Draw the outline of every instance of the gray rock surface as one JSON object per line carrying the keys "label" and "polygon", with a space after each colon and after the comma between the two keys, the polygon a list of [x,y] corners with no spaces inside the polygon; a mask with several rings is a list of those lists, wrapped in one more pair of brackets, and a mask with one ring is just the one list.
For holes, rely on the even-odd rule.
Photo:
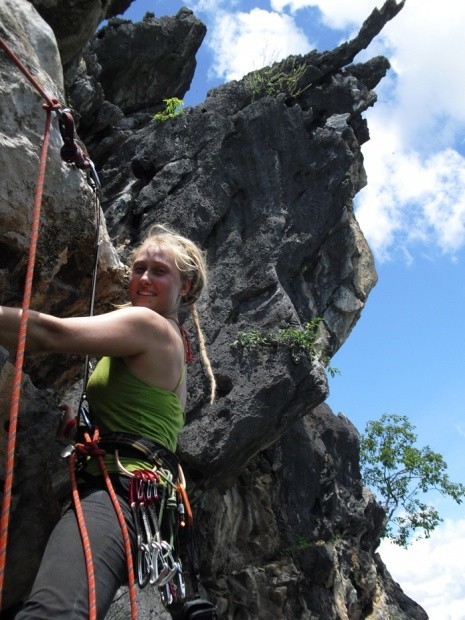
{"label": "gray rock surface", "polygon": [[134,0],[102,0],[98,2],[94,0],[52,0],[31,0],[33,5],[44,20],[50,25],[53,30],[65,72],[69,73],[69,80],[72,80],[75,68],[83,49],[95,32],[100,23],[106,18],[110,18],[127,9]]}
{"label": "gray rock surface", "polygon": [[[376,552],[382,520],[381,510],[359,478],[357,431],[343,415],[334,415],[323,402],[327,395],[325,364],[349,336],[377,279],[372,257],[355,218],[351,201],[366,181],[360,147],[369,137],[362,113],[377,100],[373,90],[390,66],[384,57],[353,65],[353,59],[403,6],[390,0],[372,14],[354,40],[332,51],[293,58],[211,91],[204,103],[163,124],[151,119],[162,98],[182,97],[188,88],[204,28],[188,10],[171,19],[147,17],[140,25],[114,20],[92,39],[97,23],[128,3],[105,3],[86,14],[86,3],[34,2],[55,33],[25,0],[0,2],[0,33],[52,94],[64,102],[67,95],[78,108],[77,124],[102,181],[101,202],[107,226],[102,228],[96,312],[125,300],[123,259],[154,222],[168,223],[204,246],[210,268],[209,288],[199,308],[218,388],[217,401],[209,405],[207,381],[199,361],[190,367],[188,423],[179,441],[179,453],[186,465],[198,526],[204,587],[226,618],[426,618],[426,614],[395,585]],[[62,497],[64,466],[58,458],[59,446],[52,439],[58,416],[56,406],[70,386],[81,378],[82,360],[32,356],[27,361],[20,426],[14,519],[4,601],[11,614],[25,595]],[[61,139],[55,124],[49,156],[33,307],[61,315],[87,312],[95,214],[84,172],[60,161]],[[2,53],[0,57],[0,158],[4,174],[0,191],[1,303],[19,304],[28,245],[28,229],[43,118],[40,97]],[[298,329],[320,316],[318,344],[313,356],[297,355],[284,346],[248,348],[237,344],[239,334],[252,326],[263,333],[284,328]],[[163,24],[171,35],[147,50],[160,90],[137,88],[132,94],[106,47],[109,41],[127,67],[144,66],[145,31],[157,32]],[[142,591],[140,618],[165,617],[155,592]],[[0,386],[1,401],[7,404],[10,358],[2,351]],[[71,37],[56,28],[68,10],[83,27]],[[127,594],[122,588],[109,615],[113,618],[127,617]],[[182,75],[170,75],[165,62],[169,54],[187,68]],[[24,543],[24,530],[35,530],[35,548]],[[67,76],[65,94],[55,35]],[[1,406],[2,429],[7,422],[7,406]],[[121,75],[109,85],[108,74]],[[129,42],[138,42],[127,56]],[[183,321],[192,332],[190,316]]]}
{"label": "gray rock surface", "polygon": [[[56,432],[59,417],[58,410],[54,416],[50,414],[54,407],[54,397],[51,391],[37,390],[26,375],[21,386],[21,413],[18,426],[15,472],[10,518],[9,545],[7,551],[7,560],[3,603],[5,610],[20,599],[28,592],[37,570],[42,552],[49,534],[60,513],[60,505],[54,490],[52,480],[53,466],[58,462],[46,447]],[[11,394],[14,372],[14,365],[8,357],[6,350],[0,347],[0,418],[2,422],[0,426],[0,481],[5,481],[5,451],[7,440],[10,399],[5,396]]]}
{"label": "gray rock surface", "polygon": [[117,18],[111,19],[108,24],[100,30],[89,46],[87,53],[94,54],[102,69],[98,77],[107,100],[116,105],[126,114],[138,111],[142,104],[145,109],[161,104],[166,96],[182,98],[190,85],[196,66],[195,55],[206,33],[205,25],[197,19],[190,10],[183,7],[175,17],[162,17],[157,19],[151,14],[147,14],[141,22],[134,24],[130,21]]}

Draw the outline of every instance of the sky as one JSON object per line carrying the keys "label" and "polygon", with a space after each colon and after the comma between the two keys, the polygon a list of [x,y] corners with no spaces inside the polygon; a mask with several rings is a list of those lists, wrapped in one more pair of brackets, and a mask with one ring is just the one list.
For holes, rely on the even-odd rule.
{"label": "sky", "polygon": [[[329,405],[335,413],[344,413],[363,434],[367,421],[377,419],[386,412],[407,416],[416,428],[419,447],[427,445],[444,456],[451,481],[465,483],[463,460],[465,441],[465,333],[463,322],[465,299],[465,54],[465,2],[459,0],[406,0],[405,6],[357,60],[362,61],[382,53],[390,60],[391,70],[377,88],[378,102],[364,114],[369,126],[371,140],[362,147],[369,185],[356,196],[355,207],[358,221],[373,252],[379,280],[349,338],[330,363],[342,373],[330,379]],[[207,35],[197,55],[198,67],[184,105],[201,104],[209,89],[292,54],[331,49],[356,34],[366,17],[383,2],[375,0],[171,0],[135,0],[123,17],[137,21],[148,11],[160,15],[173,15],[185,4],[207,25]],[[431,620],[465,620],[465,507],[435,495],[430,498],[445,520],[429,539],[415,542],[405,551],[384,541],[379,551],[389,571],[405,592],[425,608]]]}

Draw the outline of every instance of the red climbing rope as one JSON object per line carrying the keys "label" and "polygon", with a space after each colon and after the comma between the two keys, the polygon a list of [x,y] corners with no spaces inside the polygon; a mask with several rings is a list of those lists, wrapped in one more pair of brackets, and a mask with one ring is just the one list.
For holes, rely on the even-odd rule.
{"label": "red climbing rope", "polygon": [[4,493],[0,523],[0,610],[2,598],[8,537],[9,519],[10,514],[17,427],[19,406],[24,357],[28,314],[30,304],[39,228],[40,215],[47,155],[49,144],[51,120],[52,111],[59,107],[57,100],[53,99],[43,105],[47,113],[39,164],[32,218],[30,245],[19,330],[9,420],[9,427],[5,469],[6,473],[5,478]]}
{"label": "red climbing rope", "polygon": [[87,570],[89,607],[89,620],[95,620],[97,611],[95,580],[91,548],[77,486],[75,470],[75,464],[77,453],[84,457],[94,457],[98,459],[100,466],[122,533],[126,555],[131,615],[132,620],[137,620],[137,597],[130,539],[124,515],[117,496],[115,492],[103,458],[105,451],[98,446],[99,432],[96,428],[91,440],[89,433],[84,433],[85,443],[79,443],[75,445],[75,452],[71,455],[69,465],[73,499],[83,546]]}
{"label": "red climbing rope", "polygon": [[27,78],[43,98],[51,109],[55,109],[54,106],[58,100],[55,99],[51,99],[45,92],[41,86],[35,79],[32,75],[19,59],[15,53],[11,50],[4,40],[0,36],[0,45],[12,61],[18,68]]}
{"label": "red climbing rope", "polygon": [[89,620],[95,620],[97,616],[97,611],[96,594],[94,569],[91,548],[79,494],[76,477],[76,453],[74,452],[69,459],[69,473],[70,477],[73,503],[75,508],[76,518],[82,542],[85,561],[88,586],[88,596]]}
{"label": "red climbing rope", "polygon": [[28,315],[30,303],[38,237],[40,216],[47,156],[50,138],[51,114],[61,107],[57,99],[48,97],[40,86],[0,36],[0,45],[11,59],[26,76],[40,93],[46,102],[43,106],[46,111],[46,120],[40,156],[33,209],[30,240],[30,245],[19,330],[9,418],[8,438],[5,465],[5,480],[0,523],[0,608],[1,610],[5,571],[11,503],[12,488],[18,417]]}
{"label": "red climbing rope", "polygon": [[98,456],[99,463],[105,480],[108,492],[112,500],[115,511],[121,528],[125,549],[127,566],[129,595],[130,599],[131,619],[136,620],[137,618],[137,593],[136,589],[131,544],[127,526],[123,512],[112,484],[102,456]]}

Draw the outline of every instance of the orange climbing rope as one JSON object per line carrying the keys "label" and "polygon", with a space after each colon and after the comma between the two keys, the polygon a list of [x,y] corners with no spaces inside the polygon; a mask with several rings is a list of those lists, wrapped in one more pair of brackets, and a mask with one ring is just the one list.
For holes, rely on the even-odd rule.
{"label": "orange climbing rope", "polygon": [[9,519],[11,504],[12,487],[18,416],[25,347],[28,315],[30,303],[38,237],[40,214],[44,182],[47,155],[50,135],[51,115],[52,111],[59,108],[58,100],[51,100],[44,105],[47,115],[40,157],[32,218],[30,245],[19,330],[9,418],[9,427],[5,469],[6,470],[3,502],[0,523],[0,610],[2,598],[8,537]]}
{"label": "orange climbing rope", "polygon": [[[0,46],[46,101],[43,107],[46,111],[46,120],[40,156],[32,217],[30,244],[19,330],[9,418],[8,438],[5,465],[5,480],[0,522],[0,611],[2,604],[12,494],[14,466],[20,398],[27,329],[28,313],[30,305],[38,239],[40,216],[47,158],[50,139],[51,117],[53,111],[57,112],[61,107],[57,99],[48,97],[44,90],[0,36]],[[74,469],[76,453],[72,453],[69,464],[73,493],[77,515],[79,510],[78,522],[84,549],[88,577],[89,603],[89,620],[96,620],[97,614],[95,579],[90,544],[77,490],[76,478]],[[122,510],[113,488],[101,454],[96,454],[100,463],[109,494],[112,500],[122,532],[126,552],[128,573],[132,620],[137,619],[137,606],[132,555],[129,535]],[[90,181],[95,181],[96,174],[91,161],[85,157],[76,164],[81,168],[91,168]],[[87,441],[92,450],[97,451],[96,444],[98,437],[92,440],[87,436]],[[77,156],[81,155],[78,149]]]}
{"label": "orange climbing rope", "polygon": [[21,385],[25,348],[28,313],[30,303],[38,237],[40,216],[47,156],[49,144],[52,111],[58,110],[60,106],[57,99],[52,99],[47,96],[36,82],[33,77],[21,63],[17,57],[9,48],[2,38],[0,38],[0,45],[6,52],[11,59],[31,81],[45,99],[46,120],[40,156],[32,216],[30,245],[19,330],[9,418],[8,438],[5,463],[5,476],[4,493],[0,521],[0,610],[2,605],[2,600],[6,561],[6,555],[10,514],[16,441]]}
{"label": "orange climbing rope", "polygon": [[76,477],[76,453],[72,453],[69,459],[69,472],[71,484],[73,502],[75,509],[76,517],[82,542],[85,561],[88,586],[88,594],[89,620],[95,620],[97,616],[96,593],[94,568],[93,563],[91,547],[80,500]]}
{"label": "orange climbing rope", "polygon": [[[11,50],[4,40],[0,36],[0,45],[12,61],[18,68],[27,78],[34,87],[40,94],[46,102],[51,109],[56,109],[53,106],[57,104],[57,100],[49,98],[48,96],[41,86],[19,59],[15,53]],[[59,109],[59,105],[57,109]]]}
{"label": "orange climbing rope", "polygon": [[76,473],[76,459],[78,454],[85,458],[94,457],[98,459],[103,476],[121,528],[125,549],[127,565],[129,594],[132,620],[137,620],[137,597],[130,539],[126,521],[103,459],[105,451],[98,446],[99,432],[96,428],[91,440],[89,433],[84,433],[85,442],[75,444],[75,450],[70,457],[69,468],[72,490],[72,495],[79,529],[81,536],[87,570],[89,607],[89,620],[95,620],[97,616],[97,610],[95,580],[91,548],[77,486]]}

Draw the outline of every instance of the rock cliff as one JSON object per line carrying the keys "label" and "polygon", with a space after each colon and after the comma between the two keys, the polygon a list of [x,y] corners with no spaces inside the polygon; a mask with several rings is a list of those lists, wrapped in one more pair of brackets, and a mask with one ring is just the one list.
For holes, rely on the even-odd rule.
{"label": "rock cliff", "polygon": [[[395,585],[377,553],[383,512],[360,480],[357,431],[342,414],[333,414],[324,403],[327,394],[326,363],[348,338],[377,279],[372,257],[352,210],[353,197],[366,182],[360,146],[370,137],[362,113],[377,100],[373,90],[390,66],[381,56],[360,65],[352,62],[403,5],[390,0],[368,17],[357,37],[332,51],[293,57],[209,92],[205,102],[162,124],[152,120],[168,97],[184,97],[195,69],[195,54],[205,34],[205,26],[186,8],[173,17],[146,16],[139,25],[117,17],[131,2],[0,0],[0,35],[50,94],[74,109],[79,138],[84,141],[102,182],[101,204],[106,224],[102,230],[96,306],[97,313],[125,300],[125,257],[155,221],[169,224],[197,241],[206,250],[210,273],[208,292],[199,307],[218,387],[217,402],[208,404],[206,379],[198,362],[190,370],[187,421],[178,449],[188,471],[201,549],[203,584],[225,618],[427,618],[425,612]],[[65,468],[53,437],[59,416],[57,404],[81,378],[83,361],[69,356],[28,356],[23,390],[4,605],[11,616],[28,591],[45,541],[63,500]],[[63,316],[87,312],[95,222],[92,195],[83,171],[60,160],[61,137],[55,126],[49,154],[32,307]],[[0,157],[3,176],[0,191],[1,303],[20,305],[28,248],[30,216],[44,115],[39,94],[0,49]],[[240,344],[240,334],[252,326],[262,333],[289,327],[299,329],[320,317],[316,354],[295,356],[287,347],[246,347]],[[1,475],[3,479],[12,356],[2,349],[0,359]],[[143,590],[141,618],[166,617],[155,593]],[[124,588],[110,612],[115,619],[128,612]],[[104,18],[112,18],[97,33],[96,28]]]}

